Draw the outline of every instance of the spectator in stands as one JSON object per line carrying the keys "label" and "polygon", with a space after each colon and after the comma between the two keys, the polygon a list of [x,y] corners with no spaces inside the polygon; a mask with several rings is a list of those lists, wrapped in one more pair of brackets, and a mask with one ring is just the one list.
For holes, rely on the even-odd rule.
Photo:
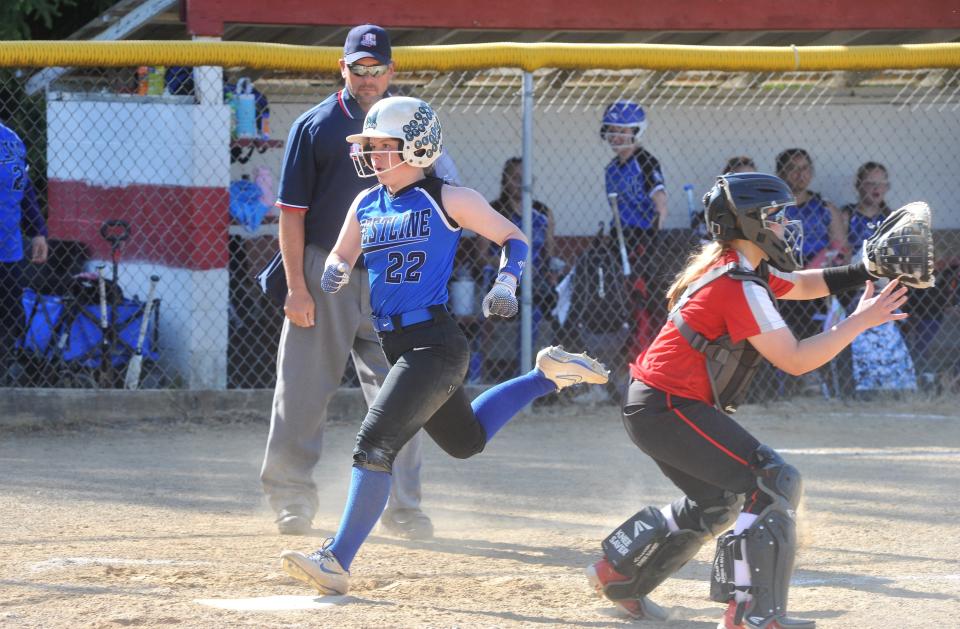
{"label": "spectator in stands", "polygon": [[[897,322],[891,321],[865,331],[851,343],[854,385],[858,396],[871,397],[881,391],[911,391],[916,389],[917,383],[914,365]],[[844,206],[843,211],[849,218],[848,243],[854,257],[858,259],[864,241],[873,235],[891,211],[886,201],[885,196],[890,187],[887,168],[878,162],[868,161],[858,168],[854,182],[859,201]],[[847,309],[855,307],[860,295],[853,295]],[[877,289],[881,288],[887,282],[877,279]]]}
{"label": "spectator in stands", "polygon": [[7,377],[16,340],[20,335],[23,319],[21,303],[22,293],[22,261],[24,257],[24,236],[30,241],[29,260],[37,265],[46,262],[48,255],[47,230],[45,221],[41,213],[35,190],[29,178],[25,144],[13,130],[0,123],[0,204],[0,384],[9,384]]}
{"label": "spectator in stands", "polygon": [[605,187],[608,199],[614,194],[632,271],[630,278],[635,298],[632,327],[636,332],[629,335],[636,343],[631,352],[643,350],[667,317],[663,301],[659,296],[664,293],[669,278],[663,276],[663,254],[658,246],[660,229],[664,226],[667,214],[667,198],[663,174],[658,159],[639,143],[647,126],[646,114],[642,106],[628,100],[618,100],[607,107],[602,118],[600,134],[616,155],[605,167]]}
{"label": "spectator in stands", "polygon": [[737,156],[729,158],[721,174],[733,174],[747,172],[758,172],[757,168],[753,159],[748,156]]}
{"label": "spectator in stands", "polygon": [[791,148],[783,151],[776,157],[776,174],[789,185],[797,200],[797,205],[787,208],[788,219],[801,221],[804,233],[802,254],[805,268],[821,268],[832,265],[833,259],[847,252],[846,242],[847,228],[845,217],[837,207],[809,188],[815,173],[812,159],[807,151],[801,148]]}
{"label": "spectator in stands", "polygon": [[[555,254],[554,219],[550,208],[535,198],[532,202],[530,245],[530,263],[535,279],[532,288],[532,313],[533,347],[551,340],[538,339],[537,334],[540,323],[552,310],[556,301],[555,285],[556,281],[551,265]],[[518,227],[522,227],[522,159],[518,157],[511,157],[504,164],[501,176],[501,186],[498,198],[490,202],[491,207]],[[493,275],[499,266],[499,247],[490,247],[486,269]],[[515,370],[506,376],[520,373],[518,364]],[[501,325],[511,323],[502,321],[493,323]]]}
{"label": "spectator in stands", "polygon": [[648,273],[654,268],[655,249],[655,237],[665,221],[667,213],[667,199],[662,171],[658,159],[640,145],[640,140],[647,126],[646,115],[641,105],[625,100],[619,100],[608,106],[604,113],[601,126],[601,136],[616,155],[605,167],[605,186],[607,194],[616,194],[620,220],[630,254],[637,258],[637,272]]}
{"label": "spectator in stands", "polygon": [[[719,174],[734,174],[748,172],[758,172],[754,160],[748,156],[735,156],[728,159],[726,163]],[[710,240],[709,234],[707,234],[704,211],[698,204],[695,204],[696,212],[691,214],[691,229],[700,239],[701,244],[704,244]]]}
{"label": "spectator in stands", "polygon": [[[815,173],[813,161],[808,151],[802,148],[789,148],[778,154],[775,163],[776,174],[788,184],[797,201],[797,205],[786,208],[787,219],[801,221],[803,228],[801,259],[805,268],[822,268],[844,263],[847,252],[846,239],[846,218],[837,207],[809,188]],[[820,332],[828,309],[823,300],[791,301],[782,308],[785,320],[799,338],[807,338]],[[805,388],[818,390],[817,373],[805,374]],[[792,385],[799,385],[799,381],[793,380]]]}

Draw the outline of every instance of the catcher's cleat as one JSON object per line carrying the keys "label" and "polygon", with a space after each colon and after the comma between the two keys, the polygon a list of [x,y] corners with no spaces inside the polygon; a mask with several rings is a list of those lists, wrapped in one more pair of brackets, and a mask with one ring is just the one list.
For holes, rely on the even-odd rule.
{"label": "catcher's cleat", "polygon": [[[748,611],[744,616],[741,622],[737,624],[738,610],[738,603],[734,601],[729,601],[723,619],[717,624],[717,629],[815,629],[815,621],[789,618],[781,616],[774,616],[763,618],[750,616]],[[748,603],[741,603],[742,606]]]}
{"label": "catcher's cleat", "polygon": [[606,598],[615,604],[620,610],[633,619],[666,620],[668,615],[664,609],[645,596],[634,597],[622,599],[612,599],[604,593],[605,586],[611,582],[630,581],[628,577],[617,572],[605,557],[599,561],[586,568],[585,572],[589,581],[599,596]]}
{"label": "catcher's cleat", "polygon": [[323,548],[308,555],[295,551],[286,550],[281,553],[281,559],[282,569],[290,576],[313,587],[322,595],[345,595],[349,589],[349,571],[343,569],[336,557],[328,550]]}
{"label": "catcher's cleat", "polygon": [[565,387],[581,383],[604,384],[608,381],[609,372],[603,364],[584,353],[576,354],[567,352],[560,346],[550,346],[543,349],[537,354],[536,367],[561,390]]}

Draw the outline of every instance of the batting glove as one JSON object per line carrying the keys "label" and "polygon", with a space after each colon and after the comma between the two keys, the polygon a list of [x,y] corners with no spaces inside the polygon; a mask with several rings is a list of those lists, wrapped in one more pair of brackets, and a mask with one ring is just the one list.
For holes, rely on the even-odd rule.
{"label": "batting glove", "polygon": [[512,275],[502,272],[497,278],[492,288],[485,297],[482,303],[482,309],[484,317],[489,318],[492,314],[504,318],[510,318],[516,315],[518,311],[518,302],[516,297],[517,279]]}
{"label": "batting glove", "polygon": [[335,263],[328,262],[324,270],[321,280],[321,287],[324,292],[332,293],[336,293],[345,285],[349,282],[349,265],[344,262]]}

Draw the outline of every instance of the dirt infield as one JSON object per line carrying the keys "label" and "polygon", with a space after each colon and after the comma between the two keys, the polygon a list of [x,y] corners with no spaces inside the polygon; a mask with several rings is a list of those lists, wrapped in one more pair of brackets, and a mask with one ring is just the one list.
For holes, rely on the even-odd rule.
{"label": "dirt infield", "polygon": [[[628,442],[614,408],[546,408],[520,418],[474,460],[455,461],[430,445],[424,468],[425,510],[434,518],[438,537],[429,543],[405,543],[375,532],[354,562],[351,596],[319,598],[281,573],[277,557],[282,548],[313,549],[335,528],[345,495],[355,424],[331,425],[317,476],[324,484],[314,538],[279,537],[262,500],[257,477],[267,430],[264,423],[170,424],[0,433],[0,627],[578,627],[601,628],[632,624],[589,591],[581,569],[598,556],[599,541],[608,529],[647,504],[662,505],[676,496],[653,465]],[[820,627],[957,627],[960,607],[960,509],[956,497],[960,479],[960,422],[956,399],[854,407],[808,402],[742,409],[740,420],[804,472],[807,496],[801,512],[801,547],[790,607],[794,615],[816,619]],[[637,627],[714,628],[722,608],[707,598],[711,548],[705,548],[678,575],[661,586],[652,598],[672,609],[672,620]]]}

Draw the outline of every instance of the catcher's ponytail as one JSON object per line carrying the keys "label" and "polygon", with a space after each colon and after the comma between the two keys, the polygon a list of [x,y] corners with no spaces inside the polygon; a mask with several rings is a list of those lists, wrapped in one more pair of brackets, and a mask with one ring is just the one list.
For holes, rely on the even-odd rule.
{"label": "catcher's ponytail", "polygon": [[699,250],[691,254],[684,268],[677,276],[667,292],[668,306],[668,311],[672,310],[675,304],[689,285],[713,266],[717,264],[731,247],[729,243],[724,241],[712,241],[704,244]]}

